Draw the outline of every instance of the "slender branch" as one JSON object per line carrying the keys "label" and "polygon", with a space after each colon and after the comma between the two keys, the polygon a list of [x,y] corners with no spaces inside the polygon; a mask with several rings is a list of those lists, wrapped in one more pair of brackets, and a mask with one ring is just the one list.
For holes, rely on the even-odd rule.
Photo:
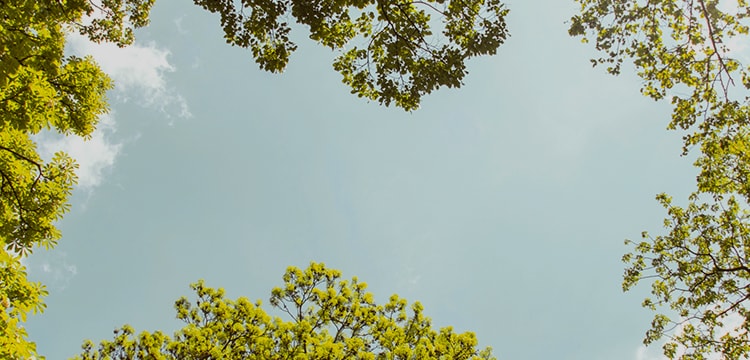
{"label": "slender branch", "polygon": [[720,317],[724,315],[730,311],[735,308],[740,304],[746,300],[750,299],[750,293],[749,293],[743,297],[735,302],[729,307],[717,315],[717,317]]}
{"label": "slender branch", "polygon": [[444,16],[448,16],[447,15],[445,12],[438,9],[431,4],[427,2],[423,1],[412,1],[411,5],[412,4],[417,4],[424,5],[430,8],[436,12]]}
{"label": "slender branch", "polygon": [[[707,27],[709,38],[715,54],[720,64],[721,69],[726,73],[730,83],[734,86],[734,81],[719,51],[718,47],[714,38],[714,32],[713,27],[711,23],[710,15],[706,7],[704,0],[698,0],[702,12],[704,16]],[[722,80],[722,86],[724,93],[725,97],[728,97],[728,91]]]}
{"label": "slender branch", "polygon": [[24,160],[34,165],[38,170],[41,175],[43,172],[41,165],[37,162],[28,157],[13,150],[4,146],[0,145],[0,150],[4,150],[11,153],[12,154],[17,158],[23,160]]}

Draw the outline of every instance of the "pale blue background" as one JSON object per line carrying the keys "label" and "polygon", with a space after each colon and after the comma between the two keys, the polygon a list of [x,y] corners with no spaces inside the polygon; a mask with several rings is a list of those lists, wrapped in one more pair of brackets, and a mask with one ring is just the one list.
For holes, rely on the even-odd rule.
{"label": "pale blue background", "polygon": [[[472,60],[464,88],[441,90],[425,98],[420,110],[410,114],[353,97],[329,64],[334,54],[298,35],[300,47],[284,75],[260,72],[247,51],[224,45],[217,18],[186,2],[159,1],[153,11],[152,26],[139,33],[139,43],[152,43],[169,50],[174,71],[166,74],[169,86],[184,98],[193,117],[171,117],[155,108],[112,97],[122,149],[100,187],[75,193],[72,210],[59,225],[65,236],[53,251],[36,253],[28,262],[32,278],[49,284],[48,310],[28,322],[29,333],[49,360],[77,355],[82,340],[111,338],[113,329],[127,322],[139,330],[176,330],[173,301],[189,293],[188,284],[202,277],[210,286],[225,287],[229,296],[267,300],[287,266],[319,261],[365,281],[380,301],[393,293],[422,302],[435,325],[476,332],[482,346],[492,346],[500,359],[639,359],[639,345],[652,316],[639,306],[648,286],[623,294],[621,288],[623,239],[637,239],[644,229],[659,234],[664,212],[653,199],[659,191],[674,194],[680,204],[693,185],[694,172],[688,159],[679,157],[681,134],[664,130],[670,115],[669,103],[655,103],[638,94],[640,83],[630,70],[617,79],[590,65],[593,48],[567,36],[566,22],[577,6],[570,1],[509,2],[511,37],[496,56]],[[42,265],[76,268],[59,276],[42,270]]]}

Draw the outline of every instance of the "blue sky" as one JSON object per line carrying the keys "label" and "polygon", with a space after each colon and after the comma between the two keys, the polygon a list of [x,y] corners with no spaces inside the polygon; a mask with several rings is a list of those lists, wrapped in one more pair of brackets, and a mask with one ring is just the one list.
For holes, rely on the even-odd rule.
{"label": "blue sky", "polygon": [[69,44],[73,52],[94,54],[119,87],[110,94],[112,110],[90,142],[44,136],[40,140],[42,151],[68,150],[81,164],[81,182],[72,200],[73,208],[59,224],[64,236],[55,250],[36,252],[27,262],[31,278],[49,285],[48,311],[29,320],[28,329],[40,352],[52,360],[76,355],[83,340],[111,338],[112,330],[128,322],[138,330],[176,330],[173,301],[189,292],[188,284],[202,278],[211,286],[224,287],[229,296],[267,300],[287,266],[321,261],[365,282],[380,301],[395,293],[422,304],[435,325],[476,332],[482,346],[492,346],[500,359],[656,359],[660,349],[643,350],[640,343],[652,315],[639,306],[648,286],[623,294],[621,290],[623,239],[638,239],[644,229],[658,235],[664,214],[653,195],[668,191],[682,204],[695,178],[689,159],[680,158],[681,134],[664,130],[670,115],[669,103],[656,103],[639,95],[640,81],[629,71],[616,79],[589,65],[593,48],[567,36],[566,21],[577,7],[571,2],[548,0],[541,2],[508,2],[511,36],[496,56],[470,60],[464,88],[441,90],[424,98],[421,109],[410,114],[353,97],[329,64],[335,54],[307,40],[303,31],[295,36],[300,46],[286,72],[278,76],[260,71],[247,51],[224,45],[217,18],[188,3],[158,1],[152,13],[152,25],[140,32],[136,46],[126,49],[92,45],[74,37]]}

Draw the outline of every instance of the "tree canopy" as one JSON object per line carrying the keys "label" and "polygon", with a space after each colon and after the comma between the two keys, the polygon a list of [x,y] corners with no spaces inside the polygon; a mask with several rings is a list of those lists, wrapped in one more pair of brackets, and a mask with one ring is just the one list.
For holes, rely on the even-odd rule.
{"label": "tree canopy", "polygon": [[[393,104],[406,110],[416,109],[419,105],[421,97],[443,86],[460,87],[467,72],[465,61],[474,56],[493,54],[508,36],[505,20],[508,11],[499,0],[337,0],[333,1],[281,0],[236,3],[229,0],[195,0],[196,4],[211,12],[218,13],[227,44],[250,49],[253,57],[262,69],[273,72],[283,71],[297,45],[288,37],[292,29],[287,20],[290,14],[298,24],[307,26],[311,39],[340,53],[332,65],[343,77],[342,81],[350,87],[352,93],[388,105]],[[432,27],[441,23],[440,36]],[[439,21],[432,20],[433,15],[439,16]]]}
{"label": "tree canopy", "polygon": [[[108,110],[105,94],[112,86],[111,80],[90,57],[83,58],[64,55],[65,38],[68,31],[78,31],[95,41],[112,41],[123,47],[133,42],[133,28],[145,25],[152,1],[135,0],[103,1],[100,6],[87,1],[44,2],[21,0],[5,1],[0,9],[0,123],[0,245],[0,301],[3,310],[0,314],[0,357],[10,359],[36,356],[34,343],[29,341],[22,325],[28,313],[43,310],[42,297],[47,293],[42,284],[28,282],[24,266],[20,262],[22,256],[30,253],[35,246],[52,247],[61,236],[54,223],[68,210],[67,199],[76,181],[74,160],[60,151],[47,163],[39,157],[32,136],[43,130],[53,130],[65,135],[88,137],[95,129],[99,116]],[[82,18],[98,14],[96,19],[85,25]]]}
{"label": "tree canopy", "polygon": [[191,285],[197,298],[192,302],[183,297],[175,302],[177,317],[186,324],[171,337],[160,331],[135,333],[133,328],[126,325],[116,331],[113,341],[102,341],[97,349],[91,341],[84,342],[83,352],[77,359],[89,360],[100,359],[364,359],[493,359],[491,349],[477,350],[477,338],[470,332],[456,334],[451,327],[434,330],[420,303],[415,302],[408,308],[406,300],[393,294],[384,305],[376,305],[373,294],[366,292],[367,285],[355,277],[348,281],[342,280],[340,272],[314,262],[304,270],[290,266],[283,276],[284,285],[273,289],[269,303],[277,310],[287,315],[290,321],[272,316],[262,309],[260,300],[254,303],[243,297],[233,300],[225,298],[224,290],[207,287],[202,280]]}
{"label": "tree canopy", "polygon": [[[696,190],[681,207],[664,193],[656,197],[667,212],[665,235],[644,235],[622,259],[627,263],[623,286],[626,291],[642,281],[650,282],[652,295],[642,305],[658,311],[645,338],[647,344],[666,338],[665,353],[670,358],[704,358],[714,353],[730,359],[750,357],[750,264],[748,258],[750,251],[750,130],[750,67],[742,62],[742,45],[748,41],[750,6],[746,0],[731,4],[717,0],[577,0],[581,11],[571,19],[569,33],[591,43],[603,54],[591,62],[616,75],[630,62],[643,81],[642,94],[656,100],[669,100],[674,107],[668,129],[684,131],[683,154],[698,151]],[[21,258],[38,246],[50,248],[61,238],[55,224],[68,209],[67,200],[76,181],[75,161],[61,151],[48,161],[41,160],[32,137],[45,129],[71,136],[90,137],[107,106],[106,93],[114,85],[91,58],[64,55],[65,35],[74,30],[95,41],[127,46],[134,41],[134,29],[146,25],[153,0],[53,1],[8,0],[0,8],[0,234],[0,358],[26,358],[38,356],[22,325],[29,313],[43,310],[44,285],[29,282]],[[297,46],[290,35],[295,25],[306,28],[312,40],[339,53],[332,66],[355,95],[408,110],[417,109],[422,97],[441,87],[459,87],[467,73],[465,61],[476,56],[494,54],[508,36],[505,20],[508,11],[499,0],[333,0],[329,1],[273,0],[262,1],[194,0],[203,9],[218,14],[226,43],[247,49],[263,71],[283,72]],[[128,325],[118,331],[113,341],[85,344],[82,358],[302,358],[491,358],[489,350],[477,352],[473,333],[456,334],[449,328],[434,330],[417,302],[408,311],[406,302],[394,295],[385,305],[376,305],[362,282],[339,280],[340,273],[314,263],[306,271],[290,268],[284,276],[285,287],[274,289],[270,304],[291,317],[290,322],[271,316],[246,299],[228,300],[221,289],[211,289],[201,282],[191,285],[197,296],[194,304],[183,298],[176,302],[177,315],[187,325],[172,337],[160,332],[136,334]]]}
{"label": "tree canopy", "polygon": [[594,65],[606,64],[608,73],[619,74],[624,61],[630,60],[644,83],[641,93],[656,100],[669,99],[674,107],[668,128],[685,131],[683,153],[699,150],[695,165],[699,170],[695,191],[687,200],[688,206],[676,206],[669,195],[659,194],[656,199],[666,208],[668,216],[663,222],[669,234],[653,237],[644,231],[642,242],[626,242],[634,245],[633,251],[622,258],[627,264],[623,286],[626,291],[641,281],[651,281],[653,298],[646,299],[643,305],[654,310],[661,308],[667,310],[656,315],[644,341],[648,344],[665,337],[664,353],[670,358],[701,359],[712,354],[731,359],[750,357],[750,310],[747,306],[750,295],[750,221],[750,186],[748,180],[750,169],[750,139],[747,126],[750,121],[750,66],[742,63],[743,45],[748,42],[748,20],[750,9],[746,0],[740,0],[735,3],[712,0],[621,1],[599,0],[577,0],[581,5],[581,12],[572,18],[569,33],[574,36],[583,36],[584,43],[591,39],[604,56],[592,60]]}

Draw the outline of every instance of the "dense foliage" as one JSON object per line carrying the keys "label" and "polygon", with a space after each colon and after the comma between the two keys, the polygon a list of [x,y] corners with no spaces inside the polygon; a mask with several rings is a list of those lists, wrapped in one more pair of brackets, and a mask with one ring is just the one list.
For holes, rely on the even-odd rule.
{"label": "dense foliage", "polygon": [[[195,0],[195,3],[212,12],[219,13],[226,40],[229,44],[250,49],[256,62],[266,71],[279,72],[286,67],[291,54],[297,47],[289,37],[291,26],[286,22],[290,15],[300,24],[309,27],[310,38],[325,46],[340,52],[333,65],[354,94],[377,101],[386,105],[394,104],[407,110],[417,109],[421,97],[443,86],[459,87],[466,74],[466,60],[475,56],[493,54],[508,36],[505,20],[508,11],[499,0],[336,0],[332,1],[280,0],[235,3],[229,0]],[[437,24],[441,25],[440,36],[431,28]],[[431,15],[437,15],[440,21],[432,21]]]}
{"label": "dense foliage", "polygon": [[437,331],[432,329],[430,319],[424,316],[422,304],[415,303],[407,310],[407,301],[393,294],[385,305],[377,305],[372,294],[366,291],[366,284],[353,278],[349,281],[339,279],[342,274],[319,263],[313,263],[305,270],[289,267],[283,277],[284,286],[273,289],[270,301],[271,306],[290,316],[288,321],[271,316],[262,309],[260,301],[253,303],[243,297],[236,300],[226,299],[223,290],[208,287],[201,281],[191,285],[197,297],[194,303],[183,297],[174,303],[178,318],[186,324],[171,337],[161,332],[145,332],[135,335],[133,328],[127,325],[116,331],[113,341],[102,341],[97,349],[89,340],[83,346],[84,351],[78,359],[88,360],[101,359],[311,359],[417,359],[421,360],[438,359],[494,359],[489,348],[482,351],[476,349],[477,341],[475,335],[469,332],[457,334],[448,326]]}

